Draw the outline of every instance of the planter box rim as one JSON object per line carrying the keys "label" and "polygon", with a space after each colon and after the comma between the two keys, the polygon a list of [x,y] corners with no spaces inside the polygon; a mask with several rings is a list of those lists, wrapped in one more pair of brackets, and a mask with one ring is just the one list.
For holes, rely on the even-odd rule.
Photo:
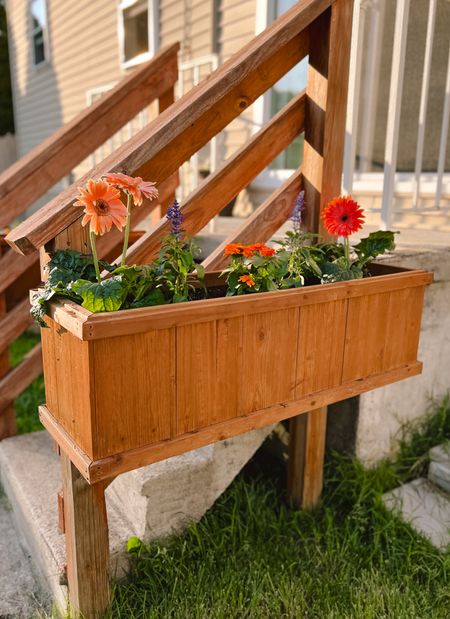
{"label": "planter box rim", "polygon": [[[213,318],[231,318],[249,313],[255,314],[273,310],[277,308],[311,304],[390,291],[407,287],[429,285],[433,280],[433,273],[422,269],[409,269],[374,263],[370,266],[375,272],[373,277],[326,284],[319,284],[296,288],[228,297],[198,300],[179,303],[98,313],[93,313],[73,301],[63,300],[50,303],[50,315],[53,320],[81,340],[91,340],[130,334],[184,324],[207,321]],[[382,274],[376,274],[379,266]],[[215,272],[206,275],[216,276]]]}

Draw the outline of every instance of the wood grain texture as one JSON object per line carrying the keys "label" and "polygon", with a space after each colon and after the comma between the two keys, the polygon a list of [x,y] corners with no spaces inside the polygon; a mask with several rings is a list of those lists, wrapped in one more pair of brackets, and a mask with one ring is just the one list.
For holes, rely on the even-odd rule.
{"label": "wood grain texture", "polygon": [[194,449],[298,415],[388,384],[420,374],[422,370],[422,363],[416,362],[382,374],[346,383],[319,393],[309,395],[299,400],[279,403],[260,411],[214,424],[203,429],[152,445],[148,445],[97,461],[93,461],[81,451],[79,447],[56,420],[45,406],[40,407],[40,420],[55,440],[68,452],[80,471],[91,484],[131,470],[184,453]]}
{"label": "wood grain texture", "polygon": [[[187,234],[193,235],[203,228],[213,216],[217,214],[269,164],[278,154],[282,152],[303,129],[305,96],[303,92],[295,97],[255,135],[251,138],[193,191],[181,207],[184,219],[183,226]],[[170,232],[170,223],[163,219],[156,228],[150,231],[129,249],[127,256],[129,263],[145,263],[155,256],[160,246],[161,240]]]}
{"label": "wood grain texture", "polygon": [[[423,291],[419,288],[407,288],[407,289],[383,293],[349,300],[349,304],[343,372],[343,381],[354,380],[375,373],[388,370],[408,362],[417,354],[423,299]],[[365,346],[360,346],[363,340]]]}
{"label": "wood grain texture", "polygon": [[1,311],[0,314],[0,354],[2,354],[11,343],[24,332],[25,329],[31,324],[33,320],[30,314],[30,306],[28,298],[25,298],[10,311],[1,318]]}
{"label": "wood grain texture", "polygon": [[[229,318],[287,308],[304,306],[358,297],[414,287],[423,287],[432,281],[432,274],[419,270],[398,272],[397,270],[390,275],[383,275],[366,279],[335,283],[331,285],[320,285],[248,295],[187,302],[169,306],[160,306],[122,311],[114,313],[88,314],[83,317],[77,317],[75,304],[66,303],[52,304],[52,310],[54,319],[81,338],[87,340],[143,332],[153,329],[167,328],[176,325],[191,324],[200,321]],[[74,317],[67,320],[67,308],[72,308]]]}
{"label": "wood grain texture", "polygon": [[168,90],[178,79],[177,57],[180,44],[176,43],[163,49],[151,60],[143,66],[131,73],[93,104],[81,112],[54,134],[23,157],[0,175],[0,228],[5,226],[25,210],[37,199],[99,147],[153,100],[160,96],[165,96]]}
{"label": "wood grain texture", "polygon": [[300,168],[287,180],[252,213],[237,230],[230,235],[201,263],[207,271],[218,271],[224,268],[230,259],[223,255],[227,244],[240,242],[246,244],[254,242],[265,242],[270,239],[292,214],[293,205],[302,185],[302,174]]}
{"label": "wood grain texture", "polygon": [[92,430],[93,419],[92,418],[94,393],[93,388],[93,368],[92,353],[87,342],[83,342],[71,333],[60,327],[58,330],[52,328],[41,330],[42,344],[42,349],[47,405],[61,424],[80,446],[82,450],[92,456],[94,440]]}
{"label": "wood grain texture", "polygon": [[9,287],[21,278],[26,272],[29,269],[38,263],[39,259],[39,255],[36,253],[25,256],[18,255],[12,251],[7,251],[0,259],[0,271],[1,275],[0,282],[0,293],[4,292]]}
{"label": "wood grain texture", "polygon": [[[92,387],[95,401],[92,402],[91,417],[93,440],[92,451],[83,449],[90,456],[96,458],[128,450],[138,443],[150,443],[168,439],[174,435],[176,427],[175,340],[175,329],[166,329],[143,334],[98,340],[92,343],[93,369]],[[200,364],[197,368],[198,373],[197,380],[201,379],[201,369]]]}
{"label": "wood grain texture", "polygon": [[294,399],[299,308],[291,308],[284,310],[276,310],[264,313],[250,314],[243,318],[243,342],[241,374],[241,380],[239,386],[241,414],[247,414],[256,410],[260,410],[279,402],[286,402]]}
{"label": "wood grain texture", "polygon": [[343,299],[336,301],[306,306],[301,308],[297,356],[296,397],[297,399],[309,393],[314,393],[340,384],[342,380],[342,368],[346,328],[348,300]]}
{"label": "wood grain texture", "polygon": [[311,509],[315,507],[320,499],[323,485],[323,467],[324,461],[327,412],[327,407],[325,406],[292,418],[290,422],[290,447],[288,463],[288,477],[287,492],[292,505],[296,508]]}
{"label": "wood grain texture", "polygon": [[217,356],[216,339],[216,326],[215,321],[201,323],[185,326],[181,326],[176,329],[177,349],[177,371],[176,378],[177,400],[177,436],[207,426],[211,423],[211,414],[215,407],[216,361]]}
{"label": "wood grain texture", "polygon": [[[121,312],[93,315],[70,302],[54,307],[53,317],[64,323],[64,328],[49,316],[50,329],[42,331],[48,409],[89,460],[98,460],[164,441],[169,442],[188,434],[278,405],[301,400],[315,401],[314,394],[331,393],[340,387],[409,366],[416,362],[425,277],[424,272],[406,272],[316,287],[315,291],[300,289],[198,302],[132,310],[133,321],[127,320],[124,334]],[[103,319],[105,338],[96,333],[89,339],[82,339],[85,327],[96,323],[96,319]],[[372,344],[363,331],[368,325],[384,324],[383,338],[376,330]]]}
{"label": "wood grain texture", "polygon": [[[160,182],[172,174],[185,161],[284,75],[291,68],[305,56],[308,50],[309,37],[308,26],[331,4],[331,0],[301,0],[285,13],[267,29],[226,62],[211,76],[190,91],[135,136],[97,166],[89,175],[98,177],[107,172],[124,172]],[[28,253],[45,244],[75,220],[78,214],[73,202],[76,196],[76,187],[72,186],[8,235],[8,242],[20,252]],[[85,182],[83,177],[77,184]]]}
{"label": "wood grain texture", "polygon": [[311,45],[309,56],[306,111],[306,124],[303,169],[305,184],[305,195],[308,206],[305,223],[310,230],[319,231],[323,239],[328,238],[328,234],[322,225],[320,212],[332,198],[340,194],[344,145],[349,63],[353,8],[353,0],[335,0],[329,10],[323,13],[311,27],[311,41],[321,40],[321,45]]}
{"label": "wood grain texture", "polygon": [[64,502],[64,519],[69,595],[71,615],[81,616],[87,619],[99,619],[104,616],[110,601],[108,525],[104,492],[105,485],[101,482],[93,485],[88,484],[66,454],[61,452],[61,466]]}
{"label": "wood grain texture", "polygon": [[[322,241],[330,238],[322,222],[321,213],[331,199],[340,194],[342,170],[349,64],[353,9],[353,0],[335,0],[329,9],[321,14],[310,27],[310,40],[306,110],[306,122],[303,161],[303,185],[307,207],[303,225],[305,229],[318,233]],[[322,487],[326,411],[321,408],[309,413],[307,417],[292,420],[290,426],[293,439],[289,449],[288,492],[294,504],[310,508],[319,500]],[[337,336],[342,340],[342,329],[338,329]],[[343,371],[341,362],[337,371]]]}
{"label": "wood grain texture", "polygon": [[[9,320],[7,314],[7,301],[5,293],[0,292],[0,382],[4,381],[10,371],[9,352],[7,346],[10,341],[11,331],[6,332],[9,327]],[[0,440],[16,434],[17,429],[14,406],[9,402],[0,407]],[[0,262],[7,249],[2,239],[0,236]],[[0,391],[0,399],[2,396],[1,389]]]}

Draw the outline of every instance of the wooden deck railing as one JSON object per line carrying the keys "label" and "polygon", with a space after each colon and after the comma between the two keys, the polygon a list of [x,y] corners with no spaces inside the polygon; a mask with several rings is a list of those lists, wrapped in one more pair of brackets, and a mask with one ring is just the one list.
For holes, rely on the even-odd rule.
{"label": "wooden deck railing", "polygon": [[[0,228],[9,224],[55,184],[125,125],[135,117],[137,113],[157,99],[160,113],[174,101],[174,88],[178,77],[177,58],[179,43],[166,47],[141,68],[128,75],[105,95],[0,175]],[[28,294],[30,288],[35,287],[40,281],[39,255],[35,252],[26,256],[18,255],[0,238],[0,439],[16,434],[16,424],[12,401],[42,372],[42,364],[40,343],[33,349],[15,369],[10,368],[8,349],[11,343],[27,329],[31,323]],[[162,183],[160,189],[161,203],[166,203],[174,194],[178,182],[176,173]],[[100,250],[103,256],[111,254],[120,243],[120,235],[113,233],[102,239]],[[133,225],[138,224],[158,204],[148,203],[141,209],[135,211]]]}
{"label": "wooden deck railing", "polygon": [[[303,58],[308,57],[307,89],[297,95],[256,134],[189,195],[182,205],[185,229],[192,235],[199,231],[300,133],[304,132],[303,165],[225,241],[267,241],[289,217],[294,199],[300,188],[304,188],[307,207],[304,224],[306,229],[324,234],[320,224],[320,212],[323,205],[340,192],[353,0],[301,0],[206,79],[173,104],[142,130],[96,166],[88,175],[96,178],[108,172],[124,172],[157,181],[163,194],[168,195],[173,185],[173,176],[184,162],[246,109]],[[76,247],[88,253],[87,233],[80,225],[81,215],[79,207],[74,206],[78,186],[85,178],[64,191],[8,235],[7,242],[25,257],[41,248]],[[129,262],[146,262],[154,256],[168,228],[164,218],[129,248]],[[302,434],[305,445],[315,436],[324,434],[325,415],[321,409],[308,415],[311,423]],[[209,271],[223,266],[222,246],[205,258],[204,265]],[[322,481],[315,479],[311,486],[300,491],[313,503]],[[116,237],[106,235],[102,240],[104,253]],[[143,211],[136,209],[134,214],[140,217]]]}
{"label": "wooden deck railing", "polygon": [[[165,186],[183,163],[246,109],[307,55],[309,64],[306,91],[298,95],[264,127],[195,190],[182,205],[186,230],[194,235],[235,196],[300,133],[304,131],[303,166],[251,216],[228,240],[264,241],[270,238],[290,215],[293,199],[300,187],[304,188],[307,207],[304,225],[307,229],[321,233],[320,211],[329,200],[340,192],[343,152],[353,0],[301,0],[205,80],[164,111],[161,115],[93,169],[88,176],[98,177],[108,172],[122,172],[158,182],[160,188]],[[62,451],[65,512],[71,528],[66,534],[69,562],[68,570],[72,604],[92,618],[108,603],[107,582],[103,576],[107,571],[108,552],[98,550],[107,544],[103,488],[96,484],[89,487]],[[88,252],[87,231],[80,226],[81,212],[74,204],[77,193],[76,185],[72,185],[9,234],[7,242],[25,256],[39,249],[70,246]],[[295,418],[291,423],[291,437],[288,487],[294,503],[311,506],[316,503],[321,491],[326,419],[326,409],[318,408]],[[167,230],[167,223],[162,220],[129,249],[131,262],[145,261],[153,256]],[[220,249],[204,260],[209,269],[223,265]],[[90,574],[101,574],[96,581],[93,576],[87,584],[85,574],[88,564]],[[76,528],[83,543],[77,545],[74,532]]]}

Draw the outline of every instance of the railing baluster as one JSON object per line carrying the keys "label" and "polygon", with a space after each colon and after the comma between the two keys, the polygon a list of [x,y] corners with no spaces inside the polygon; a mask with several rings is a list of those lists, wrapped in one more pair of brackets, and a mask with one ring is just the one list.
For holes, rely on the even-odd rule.
{"label": "railing baluster", "polygon": [[355,169],[355,164],[357,137],[358,116],[360,96],[362,57],[365,23],[365,11],[362,9],[360,0],[355,1],[353,13],[353,26],[351,44],[350,69],[349,76],[349,90],[346,123],[344,164],[343,175],[343,192],[349,194],[352,192],[353,180]]}
{"label": "railing baluster", "polygon": [[364,71],[363,92],[368,94],[363,106],[364,112],[364,120],[361,122],[358,152],[359,158],[359,172],[370,172],[372,163],[372,157],[376,120],[376,110],[378,98],[379,80],[381,60],[383,29],[385,10],[385,0],[379,0],[371,5],[370,12],[369,28],[366,28],[368,37],[366,51],[367,56],[364,65]]}
{"label": "railing baluster", "polygon": [[444,171],[445,165],[447,141],[449,125],[450,109],[450,44],[449,46],[449,53],[447,69],[447,73],[445,91],[444,106],[441,131],[439,154],[437,174],[436,199],[436,208],[440,209],[440,204],[442,196]]}
{"label": "railing baluster", "polygon": [[404,73],[410,0],[398,0],[397,4],[394,31],[395,32],[392,62],[388,110],[388,119],[386,135],[383,193],[381,215],[381,221],[383,229],[387,229],[391,226],[392,212],[392,204],[394,192],[398,147],[399,129]]}
{"label": "railing baluster", "polygon": [[418,131],[414,177],[413,184],[413,198],[412,202],[414,210],[419,207],[420,193],[420,179],[422,171],[423,155],[427,109],[430,81],[433,39],[436,15],[437,0],[430,0],[426,36],[426,42],[422,83],[418,127]]}

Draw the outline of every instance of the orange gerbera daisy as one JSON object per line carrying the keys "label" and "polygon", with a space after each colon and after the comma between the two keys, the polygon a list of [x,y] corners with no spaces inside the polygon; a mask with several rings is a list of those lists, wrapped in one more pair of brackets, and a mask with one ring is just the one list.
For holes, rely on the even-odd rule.
{"label": "orange gerbera daisy", "polygon": [[249,246],[244,246],[242,250],[242,255],[247,258],[249,258],[253,257],[255,251],[253,246],[251,245],[247,245]]}
{"label": "orange gerbera daisy", "polygon": [[77,206],[83,206],[85,214],[82,221],[83,227],[90,221],[90,229],[97,235],[102,235],[110,230],[113,224],[120,230],[122,229],[125,224],[127,216],[127,210],[120,197],[120,191],[101,179],[97,181],[91,179],[87,181],[86,188],[78,187],[79,194],[78,199],[74,204]]}
{"label": "orange gerbera daisy", "polygon": [[110,173],[104,177],[107,182],[132,195],[135,206],[139,206],[142,204],[144,197],[150,199],[150,200],[158,197],[159,193],[155,187],[156,183],[144,181],[141,177],[133,177],[120,173]]}
{"label": "orange gerbera daisy", "polygon": [[357,202],[353,200],[352,196],[348,195],[335,198],[330,202],[324,210],[322,216],[324,222],[327,230],[330,234],[344,237],[348,237],[351,234],[360,230],[364,221],[363,211]]}
{"label": "orange gerbera daisy", "polygon": [[239,281],[240,281],[247,284],[248,287],[252,287],[255,286],[255,283],[251,275],[243,275],[239,277]]}
{"label": "orange gerbera daisy", "polygon": [[268,246],[264,245],[259,251],[262,257],[263,256],[268,257],[272,257],[276,253],[275,249],[272,248]]}
{"label": "orange gerbera daisy", "polygon": [[226,245],[226,246],[224,250],[224,255],[226,256],[237,255],[241,255],[244,247],[241,243],[233,243]]}

